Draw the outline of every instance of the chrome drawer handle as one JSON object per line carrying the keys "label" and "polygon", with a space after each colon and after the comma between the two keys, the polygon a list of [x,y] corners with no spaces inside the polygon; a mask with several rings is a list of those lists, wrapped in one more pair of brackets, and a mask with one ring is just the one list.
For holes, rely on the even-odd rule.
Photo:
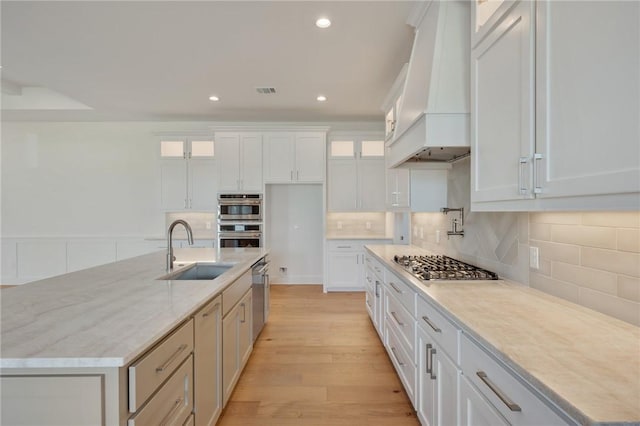
{"label": "chrome drawer handle", "polygon": [[477,371],[476,374],[493,392],[511,411],[518,412],[522,411],[520,406],[514,402],[508,397],[488,378],[487,374],[483,371]]}
{"label": "chrome drawer handle", "polygon": [[163,364],[155,369],[156,373],[160,373],[164,371],[173,361],[180,353],[186,349],[188,345],[186,344],[181,344],[177,349]]}
{"label": "chrome drawer handle", "polygon": [[392,311],[391,314],[394,319],[397,323],[399,325],[403,327],[405,326],[405,323],[401,322],[398,318],[396,312]]}
{"label": "chrome drawer handle", "polygon": [[396,352],[396,351],[395,347],[391,347],[391,350],[394,356],[394,357],[400,366],[404,366],[406,364],[402,362],[401,362]]}
{"label": "chrome drawer handle", "polygon": [[436,326],[435,325],[427,316],[422,316],[423,321],[425,321],[435,332],[440,333],[441,331],[441,329]]}
{"label": "chrome drawer handle", "polygon": [[405,293],[403,292],[405,291],[403,291],[396,286],[393,282],[389,282],[390,286],[397,292],[401,294]]}
{"label": "chrome drawer handle", "polygon": [[377,279],[375,282],[375,295],[378,299],[380,296],[379,291],[379,287],[380,283]]}
{"label": "chrome drawer handle", "polygon": [[242,303],[241,306],[243,310],[243,313],[242,320],[239,322],[244,323],[246,322],[246,307],[245,303]]}
{"label": "chrome drawer handle", "polygon": [[215,311],[217,310],[220,305],[219,303],[216,303],[210,310],[202,314],[202,317],[206,317],[210,315]]}
{"label": "chrome drawer handle", "polygon": [[174,403],[174,405],[167,415],[164,417],[160,423],[161,426],[165,426],[170,424],[169,421],[172,418],[176,411],[180,406],[183,401],[183,399],[182,398],[178,398]]}

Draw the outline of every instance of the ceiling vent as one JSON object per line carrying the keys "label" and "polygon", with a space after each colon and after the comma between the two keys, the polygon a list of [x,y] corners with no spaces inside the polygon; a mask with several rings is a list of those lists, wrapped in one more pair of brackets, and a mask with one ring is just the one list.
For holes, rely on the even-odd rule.
{"label": "ceiling vent", "polygon": [[256,90],[259,94],[274,94],[276,93],[276,89],[272,87],[257,87]]}

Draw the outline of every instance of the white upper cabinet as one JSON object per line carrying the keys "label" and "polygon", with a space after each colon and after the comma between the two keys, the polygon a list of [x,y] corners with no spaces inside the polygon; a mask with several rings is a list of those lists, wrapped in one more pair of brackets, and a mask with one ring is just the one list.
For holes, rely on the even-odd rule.
{"label": "white upper cabinet", "polygon": [[265,183],[324,183],[325,161],[325,132],[279,132],[277,133],[264,133],[264,146],[263,167]]}
{"label": "white upper cabinet", "polygon": [[333,135],[328,145],[329,156],[328,167],[328,211],[385,211],[385,170],[384,153],[385,149],[383,140],[367,140],[372,138],[357,136]]}
{"label": "white upper cabinet", "polygon": [[410,206],[410,169],[405,168],[386,169],[386,204],[388,210],[407,210]]}
{"label": "white upper cabinet", "polygon": [[161,162],[160,166],[161,200],[162,208],[169,211],[190,209],[199,210],[214,210],[217,206],[217,181],[216,164],[214,160],[214,141],[209,135],[202,137],[179,137],[163,138],[159,143]]}
{"label": "white upper cabinet", "polygon": [[[640,3],[623,1],[590,2],[519,1],[501,3],[482,26],[472,23],[476,44],[472,53],[472,209],[477,210],[608,209],[637,209],[640,205],[640,95]],[[479,5],[474,1],[474,16],[478,16]]]}
{"label": "white upper cabinet", "polygon": [[258,133],[216,132],[215,137],[216,158],[218,165],[218,172],[219,192],[262,192],[262,135]]}
{"label": "white upper cabinet", "polygon": [[534,148],[534,87],[533,83],[534,63],[534,30],[531,24],[534,8],[533,2],[524,1],[518,3],[502,21],[499,26],[472,51],[472,71],[471,75],[472,93],[472,164],[473,188],[472,201],[500,200],[531,197],[531,192],[520,193],[519,186],[524,184],[524,166],[519,162],[520,158],[526,159]]}

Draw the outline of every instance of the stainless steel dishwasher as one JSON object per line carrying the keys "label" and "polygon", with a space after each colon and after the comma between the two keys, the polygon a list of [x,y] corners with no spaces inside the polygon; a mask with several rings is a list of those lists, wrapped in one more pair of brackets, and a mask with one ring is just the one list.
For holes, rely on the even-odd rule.
{"label": "stainless steel dishwasher", "polygon": [[269,295],[269,277],[268,272],[269,262],[266,256],[252,266],[252,293],[253,315],[253,342],[256,340],[268,318],[270,298]]}

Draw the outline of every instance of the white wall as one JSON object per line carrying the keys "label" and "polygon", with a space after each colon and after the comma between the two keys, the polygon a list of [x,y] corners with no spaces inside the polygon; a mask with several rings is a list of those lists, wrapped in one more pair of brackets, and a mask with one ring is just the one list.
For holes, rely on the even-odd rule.
{"label": "white wall", "polygon": [[[270,277],[272,283],[291,284],[322,284],[324,227],[323,218],[323,186],[318,184],[314,185],[266,185],[266,223],[267,233],[266,246],[270,248]],[[285,274],[280,271],[280,267],[288,268]]]}

